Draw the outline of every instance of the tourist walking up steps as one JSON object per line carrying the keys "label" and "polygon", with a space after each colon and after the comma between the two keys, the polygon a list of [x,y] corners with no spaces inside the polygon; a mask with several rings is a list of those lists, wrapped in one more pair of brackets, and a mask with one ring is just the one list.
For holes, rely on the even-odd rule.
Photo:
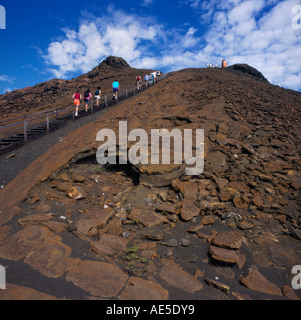
{"label": "tourist walking up steps", "polygon": [[95,92],[95,96],[97,107],[99,107],[99,103],[101,98],[101,92],[100,87],[97,87],[96,91]]}
{"label": "tourist walking up steps", "polygon": [[112,85],[113,95],[113,99],[118,100],[118,92],[120,88],[120,86],[118,80],[115,80]]}
{"label": "tourist walking up steps", "polygon": [[148,76],[150,76],[150,80],[149,83],[151,86],[154,82],[154,77],[152,73]]}
{"label": "tourist walking up steps", "polygon": [[159,82],[161,74],[159,70],[158,71],[157,69],[156,74],[157,79]]}
{"label": "tourist walking up steps", "polygon": [[92,97],[92,95],[90,91],[90,89],[87,89],[84,94],[84,98],[83,99],[85,103],[85,112],[87,112],[89,108],[88,106],[89,102]]}
{"label": "tourist walking up steps", "polygon": [[136,79],[137,89],[140,90],[141,84],[141,76],[137,74]]}
{"label": "tourist walking up steps", "polygon": [[79,92],[76,92],[72,97],[74,101],[74,106],[76,107],[75,110],[75,115],[77,118],[78,114],[78,110],[80,105],[80,101],[82,97],[81,96]]}
{"label": "tourist walking up steps", "polygon": [[150,78],[148,74],[146,74],[144,78],[146,87],[147,88],[149,84]]}

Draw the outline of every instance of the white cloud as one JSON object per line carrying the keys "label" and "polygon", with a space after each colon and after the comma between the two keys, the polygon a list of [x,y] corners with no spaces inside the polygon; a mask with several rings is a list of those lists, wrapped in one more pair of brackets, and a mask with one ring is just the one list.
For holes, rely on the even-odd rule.
{"label": "white cloud", "polygon": [[[269,79],[271,83],[299,90],[301,89],[301,78],[299,77],[301,69],[301,61],[298,54],[301,50],[301,34],[293,30],[291,23],[293,17],[291,11],[296,2],[290,0],[278,2],[273,0],[269,1],[256,0],[252,1],[238,1],[226,7],[222,4],[219,6],[215,1],[209,1],[216,6],[216,10],[223,12],[212,16],[212,23],[209,30],[206,35],[206,45],[204,51],[209,55],[213,61],[225,57],[230,64],[239,63],[247,63],[258,69]],[[222,31],[219,25],[222,26]]]}
{"label": "white cloud", "polygon": [[82,22],[78,31],[63,29],[65,36],[63,40],[50,43],[47,54],[44,56],[45,60],[50,67],[51,72],[58,77],[66,77],[76,71],[87,72],[97,65],[103,59],[109,55],[119,56],[124,58],[129,63],[141,63],[143,54],[143,49],[147,42],[156,42],[156,38],[159,32],[160,25],[153,25],[150,19],[140,18],[134,15],[127,15],[120,11],[109,8],[108,15],[93,19],[93,22]]}
{"label": "white cloud", "polygon": [[[208,0],[203,1],[195,0],[186,0],[186,4],[198,13],[203,21],[200,25],[189,25],[169,28],[160,24],[152,17],[141,17],[118,10],[111,7],[101,16],[83,20],[77,30],[63,29],[64,36],[61,40],[50,43],[45,58],[53,74],[58,77],[66,77],[75,72],[88,72],[101,61],[109,55],[122,56],[132,67],[158,69],[168,71],[177,70],[188,67],[204,67],[209,63],[220,63],[224,57],[229,64],[240,63],[247,63],[262,72],[271,83],[294,89],[301,90],[301,61],[300,57],[301,47],[301,31],[292,29],[292,8],[295,4],[295,0],[232,0],[228,1]],[[153,1],[146,1],[142,4],[147,5]],[[207,30],[203,30],[205,20]]]}
{"label": "white cloud", "polygon": [[5,75],[0,75],[0,81],[2,82],[13,83],[15,79],[14,78],[4,74]]}
{"label": "white cloud", "polygon": [[253,1],[255,0],[250,0],[248,1],[244,1],[239,4],[239,5],[235,6],[232,10],[228,12],[228,19],[230,24],[238,24],[243,23],[250,20],[251,19],[253,19],[254,15],[264,7],[264,2],[263,0],[259,0]]}

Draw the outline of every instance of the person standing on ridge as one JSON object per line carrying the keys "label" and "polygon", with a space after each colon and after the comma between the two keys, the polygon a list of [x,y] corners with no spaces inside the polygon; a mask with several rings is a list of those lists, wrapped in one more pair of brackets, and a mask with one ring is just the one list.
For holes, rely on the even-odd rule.
{"label": "person standing on ridge", "polygon": [[115,98],[116,101],[118,98],[118,92],[120,88],[120,86],[118,80],[115,80],[112,85],[113,93],[113,99]]}
{"label": "person standing on ridge", "polygon": [[82,98],[80,93],[77,91],[72,97],[74,101],[74,106],[76,107],[75,110],[75,115],[77,118],[78,114],[78,110],[80,105],[80,99]]}
{"label": "person standing on ridge", "polygon": [[227,64],[224,58],[222,61],[222,62],[221,68],[225,68],[229,66]]}
{"label": "person standing on ridge", "polygon": [[101,98],[101,92],[100,87],[97,87],[96,91],[95,92],[95,96],[97,107],[99,107],[99,103]]}

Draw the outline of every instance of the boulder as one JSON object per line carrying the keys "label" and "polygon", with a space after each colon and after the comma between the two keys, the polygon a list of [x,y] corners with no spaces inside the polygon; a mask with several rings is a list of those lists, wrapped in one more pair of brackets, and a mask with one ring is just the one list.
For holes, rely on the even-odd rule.
{"label": "boulder", "polygon": [[75,224],[76,227],[79,232],[86,235],[91,235],[92,230],[95,229],[99,229],[104,227],[107,223],[113,216],[115,212],[111,209],[109,210],[102,210],[96,213],[95,214],[95,218],[82,218],[78,220]]}
{"label": "boulder", "polygon": [[181,218],[185,221],[189,221],[193,219],[195,217],[199,215],[200,211],[194,204],[191,200],[185,199],[184,199],[182,203],[182,208],[181,206],[180,214]]}
{"label": "boulder", "polygon": [[258,271],[256,270],[252,270],[249,274],[241,279],[241,283],[246,287],[252,290],[272,295],[278,296],[282,296],[282,292],[278,286],[271,282]]}
{"label": "boulder", "polygon": [[221,232],[219,233],[213,238],[212,243],[216,246],[223,248],[230,249],[239,249],[241,246],[243,241],[243,237],[240,233],[233,231],[228,231],[224,232]]}
{"label": "boulder", "polygon": [[87,197],[87,195],[85,191],[81,188],[77,186],[72,186],[72,187],[68,189],[66,193],[69,198],[77,200],[83,199]]}
{"label": "boulder", "polygon": [[168,221],[163,215],[155,212],[151,210],[133,209],[130,213],[128,217],[130,219],[135,220],[140,223],[146,227],[150,227],[158,225],[165,223],[169,222]]}
{"label": "boulder", "polygon": [[209,250],[209,252],[211,256],[213,259],[223,263],[236,264],[239,262],[239,258],[235,250],[233,250],[222,248],[212,245],[210,245]]}

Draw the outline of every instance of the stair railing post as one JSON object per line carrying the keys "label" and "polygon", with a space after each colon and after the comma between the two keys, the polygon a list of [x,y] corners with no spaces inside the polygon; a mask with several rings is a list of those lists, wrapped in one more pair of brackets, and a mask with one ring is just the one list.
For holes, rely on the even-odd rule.
{"label": "stair railing post", "polygon": [[27,141],[27,120],[25,116],[24,121],[24,142],[26,145]]}
{"label": "stair railing post", "polygon": [[49,114],[47,114],[46,117],[46,121],[47,133],[49,133]]}
{"label": "stair railing post", "polygon": [[91,113],[93,113],[94,100],[92,100],[91,105]]}

